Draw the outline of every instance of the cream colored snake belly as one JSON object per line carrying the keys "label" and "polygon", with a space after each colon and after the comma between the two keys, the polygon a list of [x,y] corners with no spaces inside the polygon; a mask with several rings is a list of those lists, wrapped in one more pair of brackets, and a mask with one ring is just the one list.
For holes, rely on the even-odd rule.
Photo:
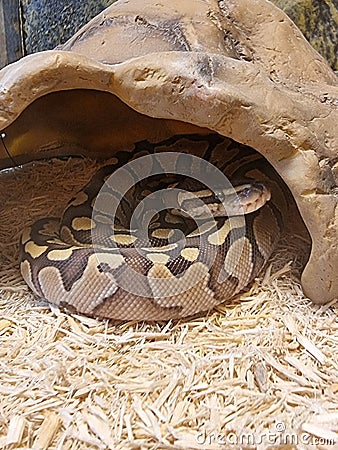
{"label": "cream colored snake belly", "polygon": [[[100,169],[83,189],[70,201],[61,218],[43,218],[24,230],[21,240],[20,264],[23,278],[34,293],[50,302],[72,311],[92,316],[122,320],[162,320],[182,318],[206,311],[236,295],[256,277],[265,264],[279,239],[287,206],[287,200],[278,175],[264,159],[252,149],[215,134],[205,135],[174,136],[156,145],[145,140],[136,144],[134,150],[120,150],[111,161]],[[236,186],[221,186],[217,178],[219,174]]]}

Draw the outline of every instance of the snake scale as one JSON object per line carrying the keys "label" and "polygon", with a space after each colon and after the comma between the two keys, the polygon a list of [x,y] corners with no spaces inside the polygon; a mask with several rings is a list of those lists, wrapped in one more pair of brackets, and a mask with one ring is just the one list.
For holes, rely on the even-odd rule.
{"label": "snake scale", "polygon": [[[278,174],[259,154],[252,149],[216,134],[200,135],[177,135],[156,144],[145,141],[137,142],[133,149],[118,151],[112,160],[102,166],[85,187],[69,202],[61,218],[42,218],[22,232],[20,250],[20,264],[23,278],[35,294],[70,311],[98,317],[120,320],[167,320],[191,316],[209,310],[240,292],[256,277],[264,266],[279,239],[287,209],[287,197]],[[220,186],[213,192],[197,180],[199,175],[188,177],[179,175],[171,168],[170,173],[155,175],[156,158],[145,165],[148,176],[140,180],[135,175],[132,188],[120,199],[119,186],[110,185],[102,192],[103,187],[111,175],[132,161],[137,173],[139,159],[148,155],[159,155],[163,152],[169,155],[171,167],[182,165],[182,155],[193,155],[199,160],[207,161],[227,176],[236,187],[230,191]],[[173,196],[178,208],[159,207],[148,221],[148,230],[140,236],[130,223],[133,212],[143,200],[160,190],[162,198],[169,193],[177,191]],[[232,201],[239,199],[243,213],[228,213]],[[109,206],[116,203],[116,215],[111,218]],[[137,217],[143,219],[148,215],[141,208]],[[227,213],[222,208],[223,204],[227,204]]]}

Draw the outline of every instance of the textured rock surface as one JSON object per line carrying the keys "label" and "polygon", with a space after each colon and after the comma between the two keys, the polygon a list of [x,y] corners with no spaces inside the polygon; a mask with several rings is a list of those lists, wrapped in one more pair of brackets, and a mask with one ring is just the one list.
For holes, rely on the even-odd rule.
{"label": "textured rock surface", "polygon": [[[24,22],[24,40],[26,53],[31,53],[51,49],[58,45],[63,43],[83,25],[116,0],[86,0],[86,2],[78,2],[78,0],[51,0],[47,1],[35,0],[22,0],[22,11]],[[321,55],[327,59],[334,70],[338,70],[338,38],[337,34],[338,22],[338,10],[334,0],[271,0],[274,4],[280,8],[295,22],[307,39]]]}
{"label": "textured rock surface", "polygon": [[313,241],[312,252],[302,277],[304,290],[314,302],[325,303],[338,295],[338,226],[337,187],[338,183],[337,144],[338,97],[337,78],[326,62],[308,43],[286,15],[265,0],[240,0],[170,1],[132,0],[116,3],[89,23],[59,50],[29,56],[0,72],[0,130],[5,130],[7,146],[15,157],[28,159],[52,153],[80,153],[108,156],[121,146],[146,137],[153,140],[181,132],[202,132],[207,128],[255,148],[273,164],[291,189]]}

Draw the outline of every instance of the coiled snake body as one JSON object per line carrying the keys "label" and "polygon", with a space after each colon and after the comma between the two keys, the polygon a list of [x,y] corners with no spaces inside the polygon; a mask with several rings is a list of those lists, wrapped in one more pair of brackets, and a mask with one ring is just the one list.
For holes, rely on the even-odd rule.
{"label": "coiled snake body", "polygon": [[[138,142],[132,151],[120,151],[110,163],[102,167],[85,187],[70,201],[61,218],[42,218],[23,231],[21,242],[21,272],[26,282],[35,293],[53,303],[83,314],[120,320],[164,320],[190,316],[210,309],[241,291],[262,269],[279,238],[287,205],[286,197],[277,174],[260,155],[251,149],[215,134],[205,135],[176,136],[154,145],[146,141]],[[179,165],[183,154],[193,155],[208,161],[231,179],[232,183],[242,183],[236,188],[235,203],[244,209],[244,214],[225,215],[221,205],[226,204],[227,214],[234,199],[234,191],[220,187],[214,192],[195,180],[172,173],[153,176],[156,159],[146,168],[150,178],[141,180],[136,177],[134,185],[121,200],[117,186],[108,186],[105,192],[101,190],[109,176],[131,160],[136,162],[146,155],[156,155],[162,152],[170,152],[171,163]],[[177,186],[180,192],[174,196],[178,208],[159,208],[149,220],[147,234],[140,237],[134,229],[130,229],[130,220],[136,205],[160,188],[164,194],[176,192]],[[116,216],[110,217],[108,205],[118,203]],[[201,200],[206,204],[206,218],[201,211]],[[138,216],[144,219],[146,214],[142,207]],[[186,213],[180,212],[180,206]]]}

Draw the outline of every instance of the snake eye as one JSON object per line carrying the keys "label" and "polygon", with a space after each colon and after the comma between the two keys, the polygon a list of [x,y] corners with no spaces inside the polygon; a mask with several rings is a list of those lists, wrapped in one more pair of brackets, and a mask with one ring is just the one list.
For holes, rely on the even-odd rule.
{"label": "snake eye", "polygon": [[245,188],[241,191],[241,195],[245,197],[248,197],[250,194],[252,190],[252,188],[251,187],[247,187]]}

